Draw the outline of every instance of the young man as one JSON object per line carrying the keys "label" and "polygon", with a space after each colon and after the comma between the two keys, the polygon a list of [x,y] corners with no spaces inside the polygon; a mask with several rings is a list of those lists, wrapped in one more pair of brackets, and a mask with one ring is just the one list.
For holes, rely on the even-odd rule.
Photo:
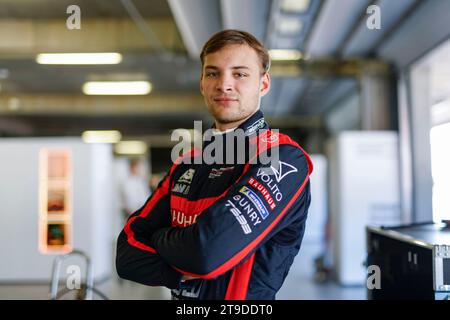
{"label": "young man", "polygon": [[[236,30],[225,30],[212,36],[204,46],[201,54],[202,68],[200,89],[210,113],[215,119],[214,132],[202,146],[205,151],[213,141],[228,141],[227,136],[239,131],[246,137],[244,153],[235,145],[225,142],[221,146],[227,156],[232,153],[233,163],[208,163],[196,161],[202,154],[202,150],[193,150],[174,163],[171,169],[142,208],[132,215],[119,236],[116,263],[118,273],[121,277],[144,284],[171,288],[173,299],[273,299],[280,288],[300,247],[310,202],[309,176],[312,171],[312,163],[305,151],[287,136],[270,131],[259,108],[261,99],[270,89],[270,78],[268,72],[270,60],[266,49],[249,33]],[[278,156],[278,162],[262,163],[257,156],[269,150]],[[243,153],[244,161],[235,161]]]}

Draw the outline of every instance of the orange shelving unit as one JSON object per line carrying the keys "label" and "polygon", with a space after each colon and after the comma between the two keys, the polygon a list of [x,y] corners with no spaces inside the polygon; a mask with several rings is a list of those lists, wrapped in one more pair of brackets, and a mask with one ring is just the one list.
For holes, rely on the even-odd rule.
{"label": "orange shelving unit", "polygon": [[39,187],[39,251],[46,254],[51,253],[66,253],[72,251],[72,173],[71,160],[72,154],[70,149],[60,149],[44,148],[40,150],[39,173],[40,176]]}

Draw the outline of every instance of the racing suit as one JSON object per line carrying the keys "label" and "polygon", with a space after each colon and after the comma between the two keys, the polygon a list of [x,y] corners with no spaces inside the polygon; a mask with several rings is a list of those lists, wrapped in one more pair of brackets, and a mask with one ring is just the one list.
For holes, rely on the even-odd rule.
{"label": "racing suit", "polygon": [[[312,171],[312,163],[307,153],[286,135],[275,133],[269,129],[260,110],[238,127],[244,130],[247,137],[245,150],[250,150],[249,146],[257,145],[257,153],[278,148],[279,160],[276,164],[263,164],[249,152],[245,152],[245,163],[207,164],[195,160],[203,155],[201,151],[194,149],[177,160],[152,195],[140,209],[131,215],[118,238],[116,261],[116,267],[120,277],[147,285],[172,288],[172,299],[274,299],[284,280],[300,248],[310,201],[309,175]],[[181,281],[182,274],[197,278],[192,280]],[[204,142],[203,148],[208,147],[208,142]]]}

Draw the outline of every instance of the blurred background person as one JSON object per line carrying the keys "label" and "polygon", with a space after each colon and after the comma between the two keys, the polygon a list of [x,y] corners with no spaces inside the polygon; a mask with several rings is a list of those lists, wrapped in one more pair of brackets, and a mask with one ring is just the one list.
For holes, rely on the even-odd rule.
{"label": "blurred background person", "polygon": [[151,190],[148,184],[147,180],[142,172],[141,164],[142,166],[141,159],[134,158],[130,158],[128,164],[128,175],[121,181],[120,188],[121,206],[121,210],[124,221],[126,221],[131,214],[138,209],[144,204],[146,199],[151,195]]}

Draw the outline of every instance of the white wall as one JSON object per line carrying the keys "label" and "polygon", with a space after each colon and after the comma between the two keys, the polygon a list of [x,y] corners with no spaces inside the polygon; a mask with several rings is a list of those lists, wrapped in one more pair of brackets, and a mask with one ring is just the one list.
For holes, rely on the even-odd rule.
{"label": "white wall", "polygon": [[115,201],[109,188],[113,184],[112,161],[111,145],[99,145],[85,144],[78,138],[5,138],[0,140],[0,258],[0,282],[50,281],[51,269],[55,254],[43,254],[38,251],[38,221],[39,151],[45,147],[69,148],[72,152],[72,173],[73,193],[72,230],[73,248],[85,251],[92,259],[95,278],[99,279],[110,275],[112,270],[112,249],[111,242],[113,238],[110,215],[114,214]]}
{"label": "white wall", "polygon": [[328,145],[328,153],[330,165],[330,202],[331,224],[331,243],[333,255],[333,264],[337,274],[338,281],[345,285],[364,285],[367,273],[366,269],[363,264],[366,257],[366,245],[365,226],[370,225],[397,225],[403,223],[400,207],[399,165],[398,136],[396,132],[390,131],[344,131],[337,135]]}
{"label": "white wall", "polygon": [[327,215],[327,210],[328,208],[327,203],[328,199],[327,194],[328,187],[327,182],[327,160],[325,156],[318,154],[310,154],[314,167],[313,172],[310,177],[311,195],[311,202],[308,215],[303,243],[309,242],[314,243],[322,243],[324,239],[325,226]]}

